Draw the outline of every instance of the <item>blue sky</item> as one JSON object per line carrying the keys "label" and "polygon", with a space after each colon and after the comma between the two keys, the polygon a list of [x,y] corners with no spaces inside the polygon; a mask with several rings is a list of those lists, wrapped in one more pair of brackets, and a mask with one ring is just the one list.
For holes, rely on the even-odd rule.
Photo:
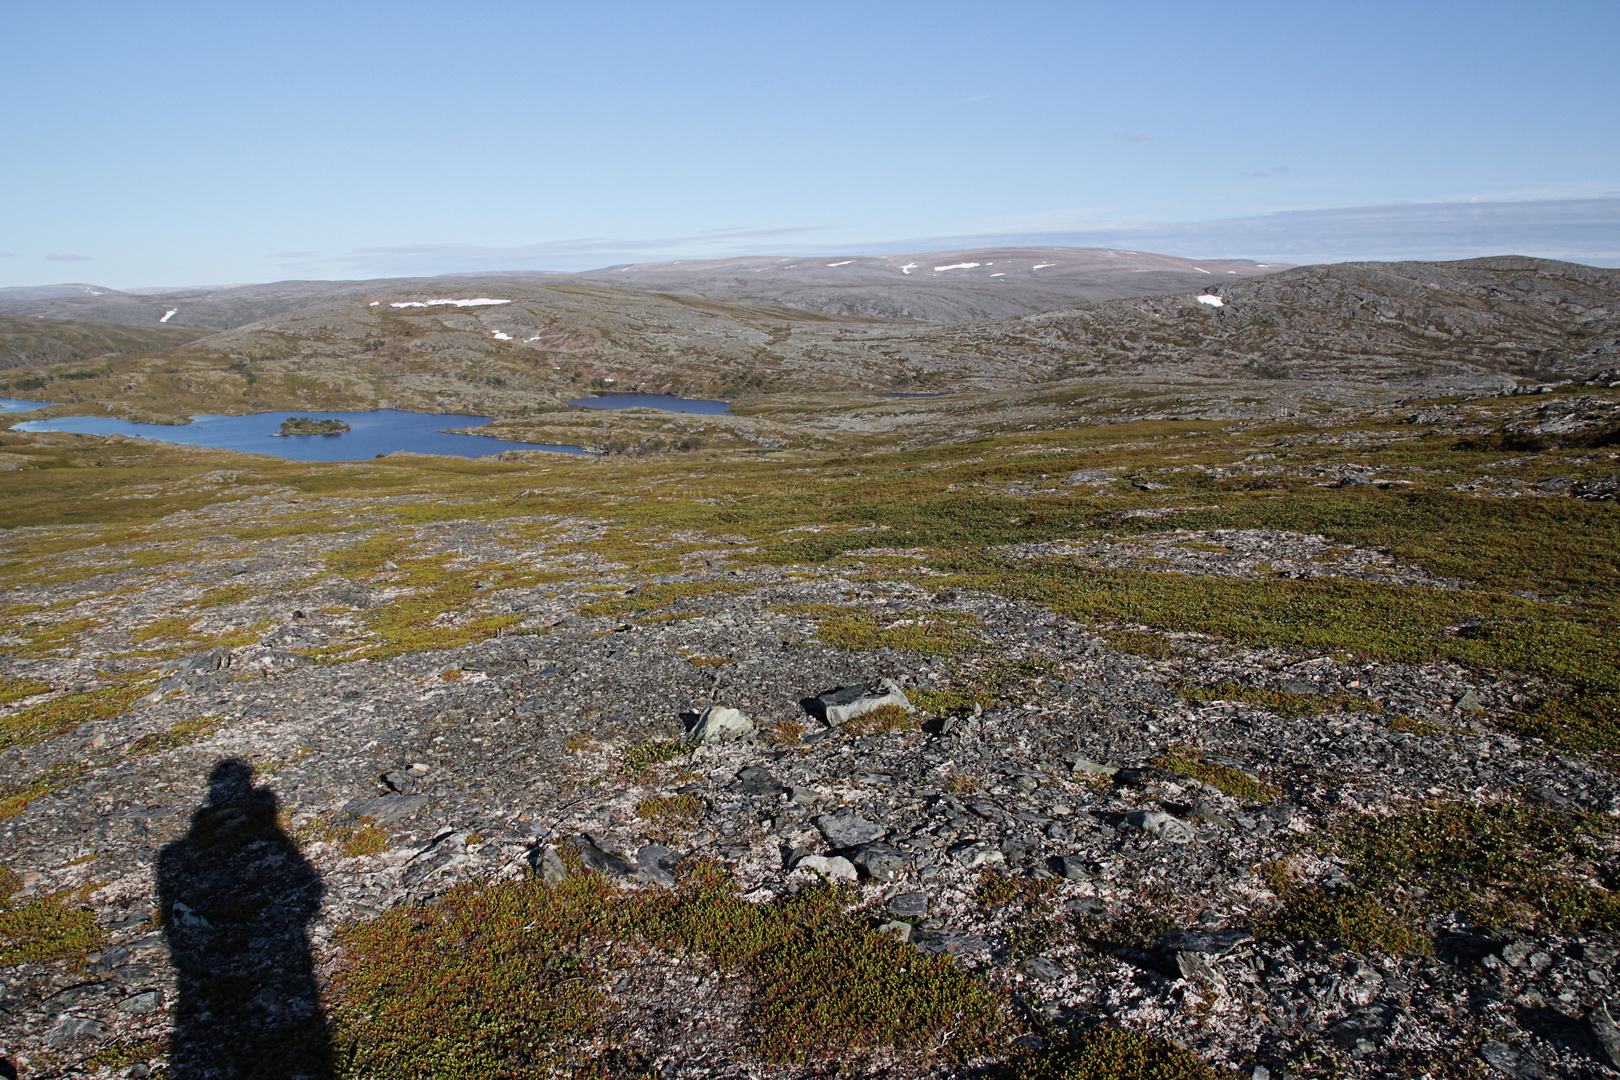
{"label": "blue sky", "polygon": [[795,3],[167,3],[0,0],[0,286],[83,280],[118,287],[438,273],[482,269],[577,269],[620,262],[747,253],[920,251],[993,242],[1107,244],[1196,256],[1298,261],[1528,253],[1620,266],[1620,3],[1033,2]]}

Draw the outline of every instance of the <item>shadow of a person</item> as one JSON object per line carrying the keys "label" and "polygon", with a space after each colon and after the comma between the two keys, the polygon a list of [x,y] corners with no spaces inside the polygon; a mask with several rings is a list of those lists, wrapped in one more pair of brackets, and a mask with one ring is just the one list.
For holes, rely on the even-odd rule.
{"label": "shadow of a person", "polygon": [[214,767],[207,802],[194,813],[187,836],[163,847],[158,864],[158,893],[178,994],[172,1017],[170,1076],[175,1080],[330,1080],[334,1075],[331,1036],[319,1002],[306,926],[318,911],[323,889],[318,875],[277,823],[278,802],[272,790],[253,786],[251,769],[241,760],[227,759]]}

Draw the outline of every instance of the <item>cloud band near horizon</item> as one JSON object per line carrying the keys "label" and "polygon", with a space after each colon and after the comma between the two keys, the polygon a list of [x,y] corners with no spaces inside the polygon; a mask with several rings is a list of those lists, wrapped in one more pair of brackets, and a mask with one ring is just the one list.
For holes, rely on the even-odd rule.
{"label": "cloud band near horizon", "polygon": [[335,256],[312,258],[290,251],[286,269],[307,274],[390,276],[507,270],[576,271],[626,263],[752,255],[890,254],[1005,245],[1104,247],[1149,251],[1195,258],[1248,258],[1266,262],[1313,263],[1352,261],[1445,260],[1512,254],[1620,267],[1620,196],[1511,202],[1423,203],[1281,212],[1253,217],[1165,223],[1112,223],[839,243],[793,244],[791,240],[837,229],[823,225],[717,230],[694,235],[639,238],[590,237],[509,247],[446,243],[365,247]]}

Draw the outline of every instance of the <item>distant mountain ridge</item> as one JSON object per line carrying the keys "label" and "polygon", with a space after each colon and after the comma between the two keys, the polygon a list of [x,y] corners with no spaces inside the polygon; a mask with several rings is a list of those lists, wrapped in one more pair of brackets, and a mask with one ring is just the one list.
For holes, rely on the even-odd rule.
{"label": "distant mountain ridge", "polygon": [[1152,253],[1095,248],[1005,247],[878,256],[749,257],[622,265],[575,273],[532,271],[339,281],[291,281],[212,288],[122,291],[83,283],[0,289],[0,315],[143,325],[193,326],[223,331],[307,307],[400,289],[446,287],[492,277],[549,282],[577,281],[647,291],[680,293],[750,305],[794,308],[830,314],[953,323],[1086,306],[1113,299],[1197,290],[1211,284],[1273,273],[1287,266],[1242,260],[1194,260]]}
{"label": "distant mountain ridge", "polygon": [[[583,392],[621,389],[723,398],[747,405],[808,394],[1025,392],[1043,384],[1151,386],[1229,381],[1255,409],[1291,408],[1312,395],[1371,400],[1411,393],[1487,392],[1611,367],[1620,352],[1620,271],[1517,256],[1446,263],[1352,263],[1299,267],[1247,278],[1199,264],[1204,287],[1012,316],[951,323],[869,318],[601,284],[568,275],[502,275],[396,282],[185,342],[129,341],[97,365],[12,361],[62,383],[42,398],[154,414],[282,408],[396,408],[503,415],[548,413]],[[55,345],[78,361],[88,345],[66,338],[89,330],[83,323],[14,319],[19,335],[64,334]],[[25,335],[14,351],[36,358],[52,343]],[[874,276],[905,274],[905,261],[860,271]],[[195,328],[146,326],[127,330],[199,333]],[[308,282],[277,286],[293,299]],[[723,282],[738,273],[734,262],[720,271]]]}
{"label": "distant mountain ridge", "polygon": [[680,292],[738,303],[774,305],[833,314],[952,323],[1029,314],[1133,297],[1200,290],[1220,282],[1270,274],[1289,268],[1287,263],[1262,264],[1247,260],[1196,260],[1154,253],[1100,248],[1043,247],[993,247],[879,256],[756,257],[621,265],[572,275],[592,282],[653,291]]}

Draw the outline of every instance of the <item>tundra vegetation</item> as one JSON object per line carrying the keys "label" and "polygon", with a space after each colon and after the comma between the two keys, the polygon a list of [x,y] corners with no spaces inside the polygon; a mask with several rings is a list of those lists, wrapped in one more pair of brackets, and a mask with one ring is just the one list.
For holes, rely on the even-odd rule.
{"label": "tundra vegetation", "polygon": [[[1594,1077],[1610,1066],[1592,1016],[1620,954],[1620,784],[1618,391],[1604,383],[1524,395],[1461,394],[1271,417],[1145,419],[1117,410],[1106,424],[862,433],[859,448],[678,443],[584,460],[532,453],[468,460],[399,455],[358,463],[302,463],[140,441],[0,431],[0,825],[0,975],[27,1075],[161,1076],[174,992],[153,931],[182,932],[151,895],[151,850],[182,835],[213,761],[240,756],[279,801],[276,822],[325,881],[325,908],[308,932],[337,1071],[352,1078],[577,1075],[991,1075],[1011,1078],[1480,1075],[1497,1060]],[[878,676],[899,679],[911,708],[887,705],[828,729],[800,699]],[[758,731],[734,744],[698,744],[685,731],[709,703],[744,707]],[[223,905],[182,930],[248,943],[275,912]],[[837,841],[852,814],[883,838]]]}

